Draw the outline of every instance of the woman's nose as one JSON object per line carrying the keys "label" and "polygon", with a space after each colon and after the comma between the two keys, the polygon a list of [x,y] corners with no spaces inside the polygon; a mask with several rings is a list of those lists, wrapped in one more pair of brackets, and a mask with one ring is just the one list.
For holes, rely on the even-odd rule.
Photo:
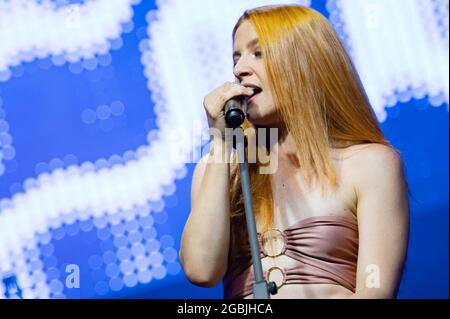
{"label": "woman's nose", "polygon": [[245,76],[250,75],[252,71],[250,67],[245,61],[242,57],[236,64],[234,67],[233,72],[235,76],[239,79],[240,79]]}

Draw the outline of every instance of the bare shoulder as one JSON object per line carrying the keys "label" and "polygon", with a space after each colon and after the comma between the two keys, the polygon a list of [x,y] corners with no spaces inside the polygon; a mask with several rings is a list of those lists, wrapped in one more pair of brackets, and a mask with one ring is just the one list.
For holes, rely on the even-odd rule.
{"label": "bare shoulder", "polygon": [[404,179],[403,172],[403,161],[400,153],[395,148],[381,144],[375,143],[368,144],[361,144],[348,147],[345,151],[345,156],[349,173],[351,178],[354,182],[356,187],[362,189],[373,185],[384,180],[389,180],[396,179],[400,181]]}
{"label": "bare shoulder", "polygon": [[360,144],[351,146],[345,149],[345,157],[350,161],[352,165],[359,165],[366,166],[369,164],[384,164],[397,165],[401,161],[401,157],[398,151],[392,147],[381,144],[375,143],[368,144]]}

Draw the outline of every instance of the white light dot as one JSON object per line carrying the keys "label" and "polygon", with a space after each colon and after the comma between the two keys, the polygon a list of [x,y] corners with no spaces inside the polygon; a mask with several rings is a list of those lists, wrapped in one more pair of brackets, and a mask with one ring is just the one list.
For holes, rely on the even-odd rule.
{"label": "white light dot", "polygon": [[145,245],[147,252],[151,253],[159,250],[160,246],[159,242],[155,239],[149,239],[145,244]]}
{"label": "white light dot", "polygon": [[133,160],[137,158],[136,157],[135,152],[131,151],[126,151],[123,155],[124,160],[127,161]]}
{"label": "white light dot", "polygon": [[56,66],[61,66],[65,64],[66,63],[66,59],[65,59],[64,55],[56,55],[51,58],[52,63]]}
{"label": "white light dot", "polygon": [[140,243],[134,243],[131,248],[132,254],[135,256],[144,255],[145,253],[145,246]]}
{"label": "white light dot", "polygon": [[152,206],[153,211],[157,212],[161,212],[164,208],[164,201],[162,200],[157,200],[159,201],[155,201],[151,203],[151,208]]}
{"label": "white light dot", "polygon": [[83,67],[82,63],[78,62],[73,63],[69,64],[69,69],[71,73],[75,74],[79,74],[83,71]]}
{"label": "white light dot", "polygon": [[122,247],[117,250],[117,258],[120,260],[125,260],[129,258],[131,258],[131,252],[128,248],[124,247]]}
{"label": "white light dot", "polygon": [[54,294],[59,294],[63,292],[64,287],[62,283],[58,280],[52,280],[49,285],[50,287],[51,292]]}
{"label": "white light dot", "polygon": [[108,277],[114,277],[118,276],[120,272],[120,268],[115,264],[108,264],[105,269],[105,272]]}
{"label": "white light dot", "polygon": [[13,140],[11,135],[5,132],[1,132],[3,133],[0,133],[0,147],[3,146],[11,145]]}
{"label": "white light dot", "polygon": [[137,257],[136,256],[135,261],[136,267],[139,269],[148,269],[148,268],[150,265],[150,261],[148,257],[142,255]]}
{"label": "white light dot", "polygon": [[54,170],[59,168],[63,168],[64,166],[64,164],[62,160],[58,158],[54,158],[49,162],[49,166],[51,170]]}
{"label": "white light dot", "polygon": [[101,228],[97,230],[97,237],[101,240],[105,240],[109,238],[110,234],[109,230],[106,226],[105,228]]}
{"label": "white light dot", "polygon": [[130,221],[135,219],[136,217],[135,211],[134,208],[133,209],[129,209],[123,212],[123,216],[125,220],[126,221]]}
{"label": "white light dot", "polygon": [[117,224],[113,224],[111,227],[111,233],[117,236],[118,235],[122,235],[125,231],[125,227],[123,223],[119,223]]}
{"label": "white light dot", "polygon": [[123,280],[125,285],[128,287],[132,287],[136,286],[138,282],[138,278],[137,278],[136,274],[132,273],[125,275]]}
{"label": "white light dot", "polygon": [[[70,217],[70,221],[69,219],[68,223],[71,223],[66,226],[66,233],[71,236],[75,236],[79,231],[80,230],[79,226],[77,222],[74,223],[72,219],[74,217]],[[68,215],[67,217],[69,217]]]}
{"label": "white light dot", "polygon": [[144,228],[151,228],[153,225],[154,220],[152,216],[151,215],[147,215],[149,216],[141,217],[139,220],[139,224]]}
{"label": "white light dot", "polygon": [[16,153],[15,148],[9,145],[8,145],[4,147],[2,151],[3,155],[3,158],[6,160],[11,160],[15,157]]}
{"label": "white light dot", "polygon": [[51,233],[49,232],[44,232],[46,233],[41,233],[37,235],[37,238],[40,243],[44,245],[49,243],[51,240]]}
{"label": "white light dot", "polygon": [[112,166],[116,164],[121,164],[123,163],[123,159],[119,155],[115,154],[111,156],[110,156],[109,160],[108,160],[111,166]]}
{"label": "white light dot", "polygon": [[172,236],[168,235],[162,235],[160,239],[161,247],[163,248],[172,247],[174,244],[174,240]]}
{"label": "white light dot", "polygon": [[109,285],[112,291],[120,291],[123,287],[123,282],[120,278],[116,277],[117,278],[111,278],[109,282]]}
{"label": "white light dot", "polygon": [[99,170],[103,168],[108,168],[109,166],[109,162],[105,159],[101,158],[97,160],[96,159],[95,164],[96,168]]}
{"label": "white light dot", "polygon": [[123,41],[121,37],[117,37],[119,38],[112,40],[110,44],[111,44],[111,48],[114,50],[117,50],[121,48],[123,44]]}
{"label": "white light dot", "polygon": [[110,54],[108,53],[104,55],[101,55],[97,58],[98,62],[101,66],[107,66],[111,64],[112,60],[112,58]]}
{"label": "white light dot", "polygon": [[71,165],[77,165],[78,163],[78,158],[73,154],[67,154],[63,159],[64,165],[68,167]]}
{"label": "white light dot", "polygon": [[19,274],[18,273],[17,281],[19,286],[23,289],[25,289],[33,286],[34,282],[33,282],[32,278],[31,278],[23,273]]}
{"label": "white light dot", "polygon": [[133,262],[129,261],[131,260],[126,259],[126,260],[121,261],[120,266],[120,270],[121,268],[122,273],[126,274],[131,273],[133,272],[135,267],[134,266]]}
{"label": "white light dot", "polygon": [[92,59],[87,59],[82,62],[83,67],[88,70],[92,71],[93,70],[97,67],[98,63],[97,59],[95,58],[90,58]]}
{"label": "white light dot", "polygon": [[163,262],[163,257],[161,253],[159,252],[152,252],[149,257],[150,259],[150,263],[154,266],[158,266],[162,264]]}
{"label": "white light dot", "polygon": [[149,50],[149,46],[148,39],[144,39],[139,42],[139,51],[144,52]]}
{"label": "white light dot", "polygon": [[118,236],[114,238],[113,243],[114,241],[114,244],[117,248],[126,247],[128,243],[128,238],[122,235],[118,235]]}
{"label": "white light dot", "polygon": [[97,116],[95,111],[91,109],[86,109],[82,112],[81,116],[83,123],[87,124],[91,124],[95,123],[96,119]]}
{"label": "white light dot", "polygon": [[12,76],[17,78],[23,76],[24,72],[24,67],[21,65],[19,65],[11,69],[12,75]]}
{"label": "white light dot", "polygon": [[117,259],[115,253],[111,251],[106,251],[103,255],[103,259],[104,263],[108,265],[109,264],[113,264]]}
{"label": "white light dot", "polygon": [[169,196],[173,194],[174,194],[175,190],[176,192],[176,187],[174,183],[172,183],[168,185],[164,185],[162,189],[163,193],[165,196]]}
{"label": "white light dot", "polygon": [[140,283],[144,284],[149,283],[152,279],[152,274],[150,270],[146,269],[145,270],[139,271],[138,275],[138,279]]}
{"label": "white light dot", "polygon": [[99,107],[98,105],[96,112],[98,119],[103,120],[105,120],[109,118],[111,114],[111,110],[109,106],[105,105],[100,105]]}
{"label": "white light dot", "polygon": [[143,229],[142,234],[144,238],[145,239],[147,240],[156,238],[157,234],[157,232],[155,228],[151,227],[152,228],[147,228]]}
{"label": "white light dot", "polygon": [[165,249],[164,249],[163,253],[164,259],[166,262],[172,262],[176,260],[178,256],[178,254],[177,252],[174,248],[170,247]]}
{"label": "white light dot", "polygon": [[42,273],[39,271],[43,268],[43,264],[41,260],[37,259],[34,259],[29,262],[29,267],[32,271],[36,272],[37,276],[38,276]]}
{"label": "white light dot", "polygon": [[42,283],[46,281],[46,277],[44,273],[40,270],[38,270],[33,272],[33,278],[36,283]]}
{"label": "white light dot", "polygon": [[129,233],[128,236],[127,236],[130,242],[135,243],[140,242],[142,239],[142,234],[140,232],[136,231],[133,231]]}
{"label": "white light dot", "polygon": [[3,132],[8,132],[9,130],[9,124],[4,120],[0,120],[0,133]]}
{"label": "white light dot", "polygon": [[122,25],[122,29],[123,33],[127,33],[131,32],[134,28],[134,24],[132,20]]}
{"label": "white light dot", "polygon": [[157,266],[152,269],[152,274],[155,279],[162,279],[166,276],[167,272],[165,267],[161,266]]}
{"label": "white light dot", "polygon": [[49,244],[42,245],[40,249],[43,256],[51,256],[53,254],[54,250],[54,246],[52,244],[48,243]]}
{"label": "white light dot", "polygon": [[63,238],[64,238],[65,234],[65,229],[64,227],[60,227],[56,229],[55,229],[52,234],[52,236],[55,240],[59,240]]}
{"label": "white light dot", "polygon": [[125,228],[128,232],[132,232],[137,230],[139,227],[139,222],[137,220],[133,219],[134,220],[127,221],[125,224]]}
{"label": "white light dot", "polygon": [[48,286],[43,282],[36,284],[35,291],[36,297],[39,299],[47,299],[50,293],[50,290]]}
{"label": "white light dot", "polygon": [[108,223],[107,217],[105,216],[98,216],[100,217],[96,217],[93,221],[93,224],[98,228],[105,228]]}
{"label": "white light dot", "polygon": [[8,68],[7,70],[4,70],[0,71],[0,82],[4,82],[8,81],[11,77],[11,72]]}
{"label": "white light dot", "polygon": [[[121,214],[117,213],[113,213],[115,214],[110,214],[108,217],[108,219],[112,227],[117,225],[121,225],[122,221],[122,217]],[[115,233],[112,229],[112,233],[115,234]]]}
{"label": "white light dot", "polygon": [[95,171],[95,165],[91,162],[83,162],[81,166],[82,171],[86,173],[89,172]]}
{"label": "white light dot", "polygon": [[88,220],[81,221],[79,226],[80,228],[83,232],[87,232],[91,231],[94,226],[92,219],[86,219]]}
{"label": "white light dot", "polygon": [[60,275],[60,271],[56,268],[53,266],[54,267],[49,267],[46,272],[47,274],[48,279],[52,280],[53,279],[57,279]]}

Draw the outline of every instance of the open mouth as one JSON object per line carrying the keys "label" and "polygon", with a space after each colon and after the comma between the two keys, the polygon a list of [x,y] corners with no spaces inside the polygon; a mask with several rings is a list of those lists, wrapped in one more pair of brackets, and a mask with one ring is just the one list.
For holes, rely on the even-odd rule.
{"label": "open mouth", "polygon": [[249,101],[253,100],[258,94],[262,92],[262,89],[258,87],[254,87],[253,90],[254,88],[254,94],[251,96],[250,97],[248,100]]}

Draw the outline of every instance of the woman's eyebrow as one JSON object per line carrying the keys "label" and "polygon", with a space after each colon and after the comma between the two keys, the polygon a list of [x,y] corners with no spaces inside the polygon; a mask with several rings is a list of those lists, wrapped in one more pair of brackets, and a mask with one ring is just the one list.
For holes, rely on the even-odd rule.
{"label": "woman's eyebrow", "polygon": [[[255,45],[256,44],[260,43],[259,42],[258,38],[254,38],[254,39],[248,42],[246,47],[249,48]],[[234,51],[233,53],[233,57],[240,56],[240,52],[238,51]]]}

